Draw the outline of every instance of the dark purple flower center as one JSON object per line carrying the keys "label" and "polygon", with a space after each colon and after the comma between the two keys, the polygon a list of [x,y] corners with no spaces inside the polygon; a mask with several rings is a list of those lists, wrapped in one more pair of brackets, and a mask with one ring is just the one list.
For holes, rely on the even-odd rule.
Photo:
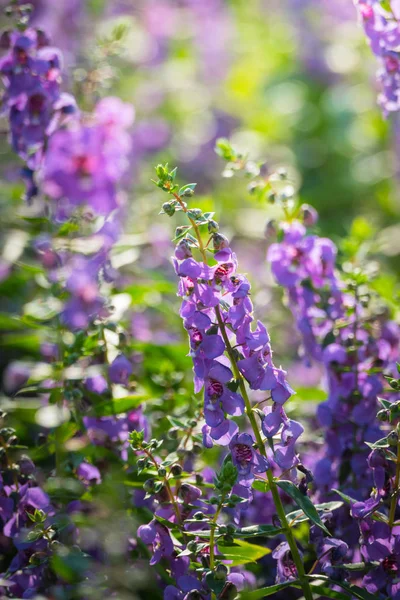
{"label": "dark purple flower center", "polygon": [[231,271],[232,269],[232,265],[227,263],[221,265],[216,269],[215,274],[215,279],[217,282],[221,281],[226,278]]}
{"label": "dark purple flower center", "polygon": [[236,444],[234,449],[236,458],[239,463],[243,463],[250,462],[252,459],[252,451],[251,447],[245,444]]}
{"label": "dark purple flower center", "polygon": [[28,56],[25,50],[21,48],[15,48],[15,58],[18,63],[22,65],[26,64],[28,59]]}
{"label": "dark purple flower center", "polygon": [[385,572],[391,574],[396,574],[398,571],[398,567],[396,557],[393,553],[391,555],[385,558],[382,562],[382,566]]}
{"label": "dark purple flower center", "polygon": [[33,94],[29,99],[29,109],[32,114],[36,114],[37,115],[41,113],[43,109],[45,102],[43,95],[39,94]]}
{"label": "dark purple flower center", "polygon": [[189,295],[193,292],[195,286],[193,280],[188,277],[184,277],[184,281],[186,289],[186,294]]}
{"label": "dark purple flower center", "polygon": [[388,72],[396,72],[398,69],[399,64],[396,58],[391,56],[387,56],[386,58],[385,56],[385,65]]}
{"label": "dark purple flower center", "polygon": [[211,380],[209,386],[208,384],[207,393],[211,400],[215,400],[221,397],[223,393],[224,389],[223,384],[215,380]]}
{"label": "dark purple flower center", "polygon": [[203,338],[203,336],[199,330],[195,330],[192,335],[192,339],[195,344],[198,345],[202,342]]}
{"label": "dark purple flower center", "polygon": [[87,176],[93,173],[95,166],[95,158],[89,155],[81,154],[83,155],[77,155],[73,157],[73,163],[75,168],[81,176]]}
{"label": "dark purple flower center", "polygon": [[297,573],[295,565],[292,559],[286,554],[282,562],[283,571],[285,578],[289,579],[290,577],[297,576]]}

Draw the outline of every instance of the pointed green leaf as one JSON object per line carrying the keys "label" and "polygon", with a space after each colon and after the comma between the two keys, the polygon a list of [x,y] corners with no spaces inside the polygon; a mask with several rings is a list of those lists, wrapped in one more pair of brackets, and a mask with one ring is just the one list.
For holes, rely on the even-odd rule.
{"label": "pointed green leaf", "polygon": [[244,591],[239,594],[238,600],[260,600],[268,596],[270,596],[292,585],[297,582],[286,582],[267,587],[261,588],[257,590],[249,591]]}
{"label": "pointed green leaf", "polygon": [[328,536],[330,533],[323,523],[319,514],[316,508],[308,496],[303,495],[301,491],[290,481],[285,480],[281,480],[276,482],[279,487],[288,495],[292,498],[295,502],[303,511],[313,523],[320,527]]}
{"label": "pointed green leaf", "polygon": [[268,481],[259,479],[255,479],[252,485],[252,488],[258,491],[265,493],[269,492],[270,488]]}
{"label": "pointed green leaf", "polygon": [[[331,502],[323,503],[314,505],[318,512],[330,512],[339,508],[343,506],[343,502],[337,501],[333,501]],[[286,516],[288,521],[296,520],[296,524],[302,522],[307,521],[309,518],[304,512],[303,510],[298,510],[290,512]]]}
{"label": "pointed green leaf", "polygon": [[238,529],[235,533],[235,537],[244,538],[259,537],[263,536],[268,537],[274,537],[282,532],[282,529],[275,527],[271,525],[254,525]]}
{"label": "pointed green leaf", "polygon": [[342,582],[338,582],[337,585],[351,594],[351,597],[354,597],[360,600],[376,600],[376,595],[370,593],[366,590],[355,585],[349,584]]}
{"label": "pointed green leaf", "polygon": [[94,407],[94,410],[96,417],[110,416],[115,415],[126,412],[133,409],[138,407],[142,403],[147,400],[149,400],[148,396],[144,394],[135,394],[137,395],[128,396],[121,398],[111,399]]}
{"label": "pointed green leaf", "polygon": [[242,540],[235,539],[235,545],[224,546],[222,543],[218,544],[218,550],[223,555],[220,559],[229,561],[229,566],[237,566],[251,562],[255,562],[272,551],[268,548],[252,544]]}

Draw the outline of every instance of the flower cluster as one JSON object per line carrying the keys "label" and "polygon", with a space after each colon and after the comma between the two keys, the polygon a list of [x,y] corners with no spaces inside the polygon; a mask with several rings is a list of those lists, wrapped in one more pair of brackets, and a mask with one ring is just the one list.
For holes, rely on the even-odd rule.
{"label": "flower cluster", "polygon": [[383,2],[376,0],[354,0],[362,24],[372,50],[379,59],[381,65],[377,75],[381,90],[377,100],[384,114],[388,115],[399,110],[400,106],[399,102],[400,68],[398,47],[400,43],[398,6],[393,1]]}
{"label": "flower cluster", "polygon": [[[12,429],[3,427],[0,436],[2,462],[0,512],[5,550],[10,559],[6,561],[1,583],[3,592],[14,596],[27,598],[58,585],[60,561],[81,560],[81,567],[69,579],[77,582],[82,579],[87,562],[78,546],[72,546],[80,536],[68,516],[91,508],[77,500],[63,504],[63,486],[72,486],[77,497],[102,481],[102,473],[92,461],[63,457],[57,430],[74,411],[79,427],[72,430],[78,445],[84,445],[86,439],[96,445],[102,445],[127,461],[129,433],[138,429],[148,431],[147,421],[137,403],[133,403],[124,410],[110,411],[94,407],[113,401],[116,389],[120,397],[128,396],[133,365],[124,352],[126,339],[111,321],[112,309],[108,295],[117,273],[112,264],[112,249],[121,231],[120,218],[117,210],[122,204],[117,184],[127,169],[127,157],[132,147],[127,130],[133,119],[133,109],[117,98],[105,98],[99,101],[91,115],[79,114],[72,96],[61,92],[61,53],[50,45],[45,33],[28,27],[22,17],[15,30],[2,36],[2,46],[9,51],[0,64],[5,88],[2,105],[9,122],[13,148],[26,163],[23,174],[27,184],[27,199],[41,198],[32,206],[36,219],[45,225],[32,244],[46,277],[44,304],[52,307],[42,315],[53,324],[40,349],[43,360],[50,365],[48,379],[39,381],[37,388],[41,404],[35,420],[45,429],[41,436],[52,441],[56,464],[56,483],[48,494],[37,484],[34,463],[21,452]],[[23,377],[11,382],[9,393],[17,393],[31,374],[28,370]],[[60,477],[70,472],[73,482],[66,485]],[[90,554],[95,561],[97,549],[88,548]],[[106,335],[110,333],[117,337],[110,343]],[[18,15],[25,10],[17,5],[15,9]],[[66,373],[73,366],[75,373]]]}
{"label": "flower cluster", "polygon": [[2,111],[9,120],[12,146],[14,150],[27,164],[28,169],[35,170],[41,162],[46,141],[56,125],[68,119],[78,111],[73,96],[61,92],[61,80],[62,58],[60,51],[50,45],[50,42],[44,31],[29,28],[22,31],[3,32],[1,40],[1,47],[9,52],[0,61],[0,71],[5,88],[5,92],[2,99]]}
{"label": "flower cluster", "polygon": [[[368,489],[370,482],[370,473],[364,468],[368,449],[363,442],[373,442],[381,435],[376,421],[377,397],[383,390],[383,373],[393,365],[398,355],[399,330],[395,323],[368,313],[365,304],[367,293],[366,282],[355,275],[353,281],[347,282],[339,277],[335,268],[337,250],[331,240],[307,233],[306,225],[312,225],[315,221],[315,215],[310,221],[308,207],[302,207],[303,221],[293,220],[281,224],[282,240],[269,246],[267,259],[277,282],[287,290],[288,303],[295,317],[297,327],[300,333],[306,357],[319,361],[325,366],[328,399],[318,406],[318,419],[325,432],[325,454],[315,466],[316,483],[323,492],[328,492],[333,486],[346,484],[352,487]],[[375,319],[377,327],[372,327]]]}

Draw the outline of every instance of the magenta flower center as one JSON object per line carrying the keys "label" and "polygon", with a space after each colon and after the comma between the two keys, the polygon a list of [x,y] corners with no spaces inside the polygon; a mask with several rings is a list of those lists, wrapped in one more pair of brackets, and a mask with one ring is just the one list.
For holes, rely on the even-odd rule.
{"label": "magenta flower center", "polygon": [[217,381],[213,380],[214,381],[211,381],[207,389],[207,393],[211,400],[216,400],[222,396],[224,390],[223,385],[223,384]]}
{"label": "magenta flower center", "polygon": [[35,94],[30,97],[29,102],[29,109],[32,114],[40,114],[43,109],[44,105],[44,99],[43,95],[39,94]]}
{"label": "magenta flower center", "polygon": [[236,458],[239,463],[247,463],[251,461],[252,459],[252,451],[251,447],[245,444],[236,444],[235,447],[235,454]]}
{"label": "magenta flower center", "polygon": [[398,569],[397,563],[395,555],[391,554],[391,555],[385,558],[382,562],[382,566],[385,572],[392,574],[393,574],[397,573]]}
{"label": "magenta flower center", "polygon": [[77,155],[73,157],[73,163],[74,167],[78,172],[82,176],[86,176],[92,174],[95,169],[95,164],[96,162],[95,158],[89,155],[81,154],[83,155]]}
{"label": "magenta flower center", "polygon": [[223,279],[227,277],[232,268],[232,265],[228,264],[222,264],[216,269],[215,274],[215,280],[218,281],[222,281]]}
{"label": "magenta flower center", "polygon": [[203,339],[203,337],[200,331],[199,330],[195,330],[192,336],[192,338],[193,342],[197,345],[201,343]]}

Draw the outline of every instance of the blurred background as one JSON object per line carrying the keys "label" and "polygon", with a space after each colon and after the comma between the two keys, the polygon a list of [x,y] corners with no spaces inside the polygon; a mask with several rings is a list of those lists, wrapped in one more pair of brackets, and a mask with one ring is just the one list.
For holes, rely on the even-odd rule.
{"label": "blurred background", "polygon": [[[185,347],[179,318],[174,279],[169,259],[173,247],[170,241],[178,221],[157,214],[164,197],[150,181],[158,161],[177,165],[180,183],[197,182],[196,206],[215,211],[224,232],[232,239],[243,272],[247,272],[254,286],[253,297],[258,317],[266,319],[279,360],[286,366],[297,357],[296,336],[288,313],[282,307],[280,290],[274,287],[265,259],[267,243],[263,235],[266,221],[277,214],[274,208],[248,194],[247,181],[220,177],[225,164],[214,153],[215,140],[223,135],[256,160],[264,160],[269,170],[284,166],[302,201],[312,204],[320,212],[319,233],[341,241],[340,251],[354,254],[363,244],[372,255],[379,254],[381,273],[374,285],[390,304],[396,292],[396,271],[400,270],[399,177],[400,127],[397,121],[385,122],[376,103],[376,62],[358,25],[356,11],[350,0],[196,0],[74,0],[53,2],[34,0],[33,24],[47,31],[64,54],[65,90],[75,93],[80,108],[90,111],[101,96],[116,95],[133,104],[136,112],[130,168],[125,182],[125,231],[115,251],[114,266],[121,271],[117,290],[128,295],[130,308],[128,327],[136,342],[170,344],[177,340]],[[29,361],[36,357],[40,344],[40,331],[15,329],[7,319],[9,313],[20,314],[35,295],[41,279],[29,250],[29,239],[35,232],[29,219],[30,210],[21,198],[20,164],[6,142],[6,124],[4,120],[0,160],[2,183],[0,188],[1,234],[1,310],[3,321],[1,369],[5,370],[10,360]],[[297,388],[315,384],[319,373],[292,368],[292,382]],[[2,26],[9,26],[4,16]]]}
{"label": "blurred background", "polygon": [[[284,166],[302,201],[312,204],[320,214],[319,233],[340,241],[340,252],[351,257],[362,248],[380,259],[380,274],[374,285],[390,304],[397,292],[396,275],[400,268],[399,179],[400,124],[384,120],[376,104],[376,61],[365,41],[351,0],[140,0],[60,0],[56,2],[34,0],[33,24],[47,31],[64,54],[65,90],[75,93],[79,106],[88,112],[104,95],[116,95],[133,104],[136,112],[130,168],[125,181],[124,233],[114,252],[113,265],[121,272],[115,288],[121,298],[128,297],[127,328],[136,344],[163,344],[191,370],[178,314],[174,277],[169,259],[177,220],[158,215],[163,196],[151,182],[154,167],[159,161],[178,166],[179,182],[197,182],[196,206],[215,212],[238,255],[242,271],[247,273],[254,287],[253,297],[258,317],[266,320],[279,361],[286,366],[297,360],[297,340],[288,311],[282,307],[280,290],[274,287],[265,258],[267,243],[264,237],[265,222],[276,215],[276,208],[249,195],[246,181],[220,177],[225,165],[214,153],[215,140],[223,135],[256,160],[263,160],[269,170]],[[30,362],[38,357],[42,332],[39,327],[25,329],[8,318],[10,314],[25,314],[43,281],[29,244],[36,231],[24,200],[18,160],[8,147],[6,121],[2,122],[0,209],[2,222],[0,270],[1,314],[1,366],[6,393],[12,392],[16,377],[25,378]],[[315,402],[324,397],[324,392],[316,388],[320,373],[294,365],[289,371],[292,384]],[[20,366],[9,369],[9,362],[17,360]],[[174,358],[167,368],[176,369]],[[3,29],[9,24],[3,16]]]}
{"label": "blurred background", "polygon": [[[178,181],[199,183],[192,204],[213,211],[237,253],[241,271],[247,274],[253,286],[253,299],[258,318],[264,319],[271,335],[277,363],[288,369],[290,383],[298,392],[288,408],[289,412],[314,415],[316,403],[326,398],[319,366],[306,367],[298,360],[298,340],[289,311],[282,305],[282,292],[273,283],[266,260],[265,223],[278,214],[274,206],[260,201],[247,192],[247,180],[220,176],[225,166],[214,150],[216,139],[225,136],[254,159],[264,161],[268,170],[287,167],[290,181],[304,202],[314,205],[320,215],[318,231],[338,243],[342,259],[350,260],[361,251],[379,261],[379,275],[373,284],[391,307],[398,290],[396,279],[400,270],[400,207],[399,186],[400,122],[384,120],[376,104],[376,61],[367,45],[352,0],[166,0],[34,0],[33,24],[47,31],[64,54],[65,90],[74,93],[82,110],[91,111],[99,98],[113,94],[134,105],[136,116],[132,132],[133,146],[128,175],[122,183],[124,190],[124,233],[114,249],[113,266],[121,273],[114,284],[113,299],[129,336],[136,376],[145,382],[152,401],[153,433],[157,438],[170,428],[168,414],[184,413],[192,396],[191,365],[179,315],[175,276],[170,262],[177,219],[158,214],[165,197],[151,182],[157,162],[178,166]],[[22,199],[24,188],[20,178],[21,164],[8,147],[6,120],[0,123],[2,142],[0,149],[0,365],[4,398],[9,400],[41,363],[40,349],[48,334],[38,321],[46,318],[46,307],[31,304],[48,284],[31,248],[31,238],[39,233],[31,209]],[[114,566],[109,575],[119,583],[120,533],[130,531],[122,505],[124,496],[111,476],[97,490],[103,521],[96,516],[96,535],[101,538]],[[22,404],[12,411],[20,433],[30,444],[40,432],[32,411]],[[32,457],[44,468],[52,462],[41,446]],[[121,466],[104,448],[104,460],[115,461],[115,478],[120,477]],[[88,445],[84,456],[99,458],[100,448]],[[112,506],[115,530],[111,536],[106,508]],[[138,569],[124,586],[141,586]],[[90,546],[93,523],[89,523],[86,530]],[[10,25],[0,16],[2,30]],[[18,323],[12,315],[24,315]]]}

